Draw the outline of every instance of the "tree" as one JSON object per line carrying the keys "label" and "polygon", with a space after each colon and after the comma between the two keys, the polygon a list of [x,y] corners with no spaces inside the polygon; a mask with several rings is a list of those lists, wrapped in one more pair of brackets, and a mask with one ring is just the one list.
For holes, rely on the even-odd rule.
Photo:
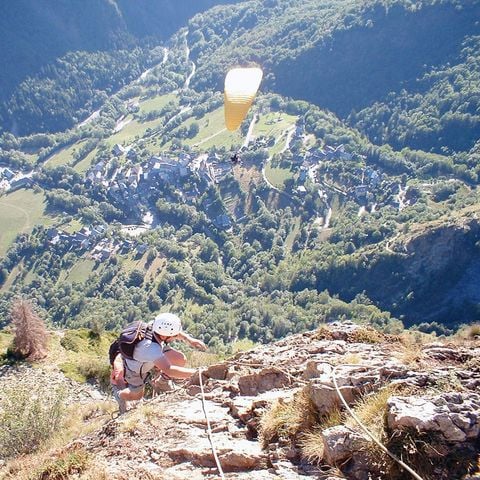
{"label": "tree", "polygon": [[128,286],[139,287],[141,286],[144,280],[144,274],[140,270],[136,269],[130,273],[128,281]]}
{"label": "tree", "polygon": [[31,360],[37,360],[45,357],[47,352],[47,342],[48,338],[45,324],[41,318],[34,311],[30,302],[24,299],[19,299],[13,302],[10,314],[11,322],[14,328],[13,351],[16,357],[25,358]]}

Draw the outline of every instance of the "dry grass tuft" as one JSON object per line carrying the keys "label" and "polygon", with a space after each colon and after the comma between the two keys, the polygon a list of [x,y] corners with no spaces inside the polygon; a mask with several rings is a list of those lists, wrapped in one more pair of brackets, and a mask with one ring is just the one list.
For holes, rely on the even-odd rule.
{"label": "dry grass tuft", "polygon": [[71,406],[67,409],[62,427],[57,434],[52,440],[51,445],[58,448],[77,438],[90,433],[101,426],[117,409],[116,403],[112,402],[99,401],[99,402],[90,403],[85,405],[75,404]]}
{"label": "dry grass tuft", "polygon": [[[390,384],[384,388],[372,394],[365,396],[357,403],[353,409],[354,412],[367,429],[380,441],[384,441],[386,437],[385,429],[385,425],[388,399],[393,395],[399,394],[401,390],[400,386]],[[349,417],[345,424],[351,428],[358,429],[358,425],[352,417]]]}
{"label": "dry grass tuft", "polygon": [[473,323],[475,324],[468,325],[463,327],[459,329],[455,336],[461,340],[471,341],[480,340],[480,323]]}
{"label": "dry grass tuft", "polygon": [[[420,432],[410,428],[394,432],[387,444],[387,448],[399,457],[415,470],[422,478],[427,479],[439,478],[439,472],[448,473],[448,477],[441,477],[454,479],[467,478],[477,478],[472,476],[479,472],[479,463],[478,448],[473,444],[460,444],[456,445],[446,444],[444,438],[438,434]],[[389,478],[401,479],[405,478],[405,473],[397,464],[392,463]]]}
{"label": "dry grass tuft", "polygon": [[397,359],[405,365],[415,365],[420,363],[424,357],[423,351],[421,345],[413,344],[408,345],[403,344],[401,349],[396,353],[394,355]]}
{"label": "dry grass tuft", "polygon": [[263,448],[266,448],[268,444],[281,438],[288,438],[295,439],[300,433],[310,429],[318,420],[317,410],[311,399],[310,390],[307,386],[296,394],[291,402],[280,400],[274,403],[272,407],[264,415],[260,423],[259,435]]}
{"label": "dry grass tuft", "polygon": [[218,363],[222,361],[221,357],[217,354],[208,352],[202,352],[197,350],[193,350],[186,353],[187,361],[187,365],[191,368],[195,368],[207,366],[212,365]]}
{"label": "dry grass tuft", "polygon": [[302,435],[299,441],[300,448],[302,457],[310,463],[312,464],[316,464],[320,463],[323,457],[324,451],[324,444],[322,434],[323,428],[317,426],[310,431]]}
{"label": "dry grass tuft", "polygon": [[315,332],[312,337],[313,339],[318,340],[329,340],[333,339],[333,335],[331,331],[328,326],[324,325],[320,325]]}
{"label": "dry grass tuft", "polygon": [[365,343],[369,344],[380,343],[386,340],[387,336],[380,332],[369,326],[363,326],[358,328],[349,335],[348,341],[355,343]]}
{"label": "dry grass tuft", "polygon": [[322,418],[318,424],[314,426],[311,430],[301,435],[298,443],[301,451],[302,457],[310,463],[318,464],[322,460],[324,448],[322,433],[325,429],[342,424],[343,420],[342,412],[338,407],[328,413],[328,415]]}
{"label": "dry grass tuft", "polygon": [[123,433],[132,433],[138,430],[143,425],[156,425],[160,420],[162,416],[162,412],[158,405],[151,403],[140,403],[137,407],[129,411],[127,415],[123,415],[119,420],[119,431]]}
{"label": "dry grass tuft", "polygon": [[31,477],[32,480],[36,479],[43,480],[61,480],[70,478],[83,472],[87,469],[90,462],[90,456],[82,447],[77,447],[75,448],[61,451],[57,454],[38,467]]}
{"label": "dry grass tuft", "polygon": [[337,363],[340,365],[356,365],[362,363],[362,359],[360,355],[356,354],[348,354],[344,356],[340,358],[339,358]]}
{"label": "dry grass tuft", "polygon": [[37,454],[18,457],[9,462],[3,473],[2,480],[62,480],[70,478],[78,478],[78,475],[84,472],[90,467],[92,458],[82,447],[77,445],[70,448],[66,448],[53,451],[47,451]]}
{"label": "dry grass tuft", "polygon": [[474,372],[480,372],[480,358],[478,357],[473,357],[471,358],[465,362],[464,367],[466,370],[470,370]]}

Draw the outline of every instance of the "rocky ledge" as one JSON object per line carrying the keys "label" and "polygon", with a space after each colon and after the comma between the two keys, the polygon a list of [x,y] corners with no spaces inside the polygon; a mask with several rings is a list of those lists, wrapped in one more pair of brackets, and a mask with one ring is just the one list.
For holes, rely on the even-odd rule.
{"label": "rocky ledge", "polygon": [[111,420],[100,430],[73,443],[69,448],[82,448],[93,454],[108,478],[202,479],[219,477],[208,430],[226,479],[299,479],[308,477],[330,479],[406,479],[412,477],[385,454],[353,419],[340,398],[339,390],[346,404],[361,416],[368,428],[390,451],[410,465],[423,479],[477,479],[480,438],[480,394],[479,343],[408,345],[399,337],[383,335],[371,329],[349,323],[333,324],[237,355],[225,362],[210,366],[202,371],[204,398],[203,405],[199,374],[176,389],[134,406],[124,415]]}

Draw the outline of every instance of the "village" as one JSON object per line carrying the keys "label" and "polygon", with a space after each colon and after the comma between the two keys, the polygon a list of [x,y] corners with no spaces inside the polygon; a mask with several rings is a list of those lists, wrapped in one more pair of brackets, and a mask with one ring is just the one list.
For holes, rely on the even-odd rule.
{"label": "village", "polygon": [[[106,227],[102,225],[85,226],[77,232],[70,234],[54,228],[47,230],[48,242],[52,245],[60,245],[68,249],[78,251],[88,251],[91,258],[98,262],[104,262],[117,253],[125,254],[134,250],[141,256],[148,247],[134,238],[154,225],[155,216],[148,210],[153,208],[147,200],[154,191],[166,185],[176,194],[171,199],[166,191],[166,200],[180,200],[183,204],[194,205],[200,197],[210,186],[216,186],[232,173],[236,163],[228,157],[223,156],[218,153],[166,152],[151,156],[147,161],[139,162],[134,145],[124,146],[117,144],[112,147],[110,158],[93,164],[85,174],[85,185],[89,188],[99,189],[107,194],[112,203],[133,218],[143,219],[143,223],[136,225],[125,225],[121,228],[122,238],[115,239],[105,238]],[[304,144],[305,132],[303,125],[296,125],[288,135],[284,151],[289,150],[292,154],[290,159],[292,171],[296,172],[296,180],[291,192],[284,192],[295,195],[299,200],[308,193],[304,183],[309,181],[320,186],[318,193],[329,210],[329,198],[334,192],[350,198],[364,207],[370,194],[378,188],[382,180],[382,174],[375,168],[367,167],[362,170],[356,185],[342,188],[326,181],[321,172],[321,167],[336,161],[348,162],[360,155],[347,151],[344,145],[303,148],[299,150],[290,148],[291,141]],[[7,193],[19,188],[30,188],[34,186],[35,170],[28,172],[17,172],[3,166],[0,170],[0,192]],[[205,212],[213,225],[220,230],[229,230],[237,219],[232,218],[224,206]],[[249,152],[265,151],[270,146],[275,143],[275,139],[262,136],[252,139],[248,148]]]}

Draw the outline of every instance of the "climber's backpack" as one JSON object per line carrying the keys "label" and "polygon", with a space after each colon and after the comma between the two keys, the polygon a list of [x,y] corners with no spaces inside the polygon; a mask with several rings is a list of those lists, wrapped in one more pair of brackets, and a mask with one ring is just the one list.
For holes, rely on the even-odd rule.
{"label": "climber's backpack", "polygon": [[109,352],[109,356],[110,364],[112,365],[118,353],[121,353],[124,358],[133,359],[133,355],[134,349],[137,343],[144,339],[149,339],[153,342],[158,343],[152,331],[152,323],[148,324],[142,321],[137,321],[127,325],[121,332],[118,338],[110,345]]}

